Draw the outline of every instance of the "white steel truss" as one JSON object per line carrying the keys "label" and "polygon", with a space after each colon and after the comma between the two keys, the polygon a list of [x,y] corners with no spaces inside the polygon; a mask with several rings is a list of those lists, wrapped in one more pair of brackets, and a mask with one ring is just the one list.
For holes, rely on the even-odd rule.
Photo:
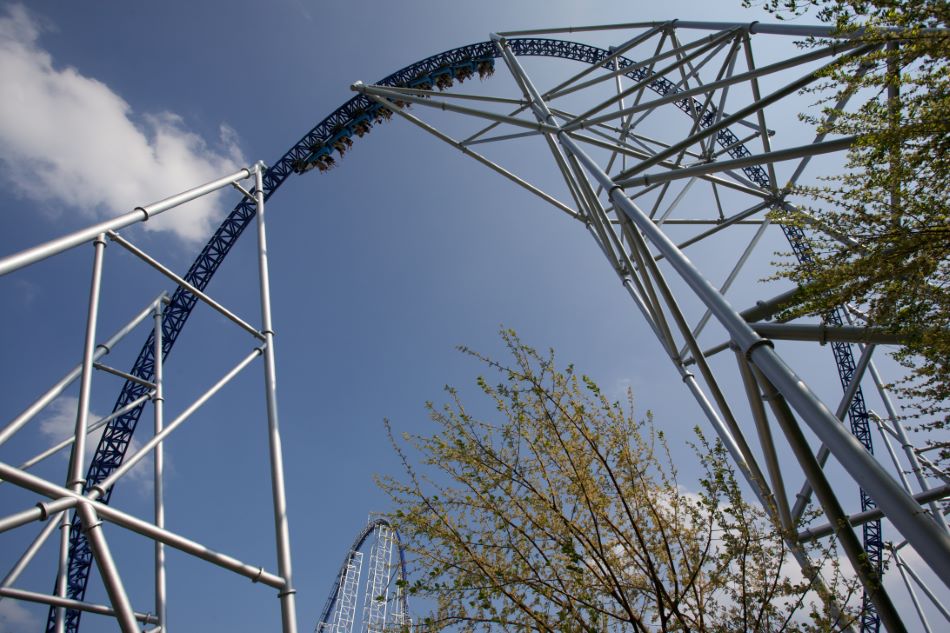
{"label": "white steel truss", "polygon": [[[905,631],[904,621],[881,582],[879,568],[873,568],[855,528],[883,517],[903,538],[898,546],[915,548],[943,589],[950,588],[950,537],[940,501],[950,495],[944,474],[929,467],[923,448],[912,444],[871,355],[876,345],[902,343],[903,335],[853,321],[854,310],[842,306],[845,324],[763,323],[788,304],[795,291],[780,292],[746,310],[736,310],[728,299],[766,237],[781,229],[765,212],[793,208],[808,219],[792,199],[793,189],[817,158],[843,152],[855,143],[856,137],[827,138],[822,131],[810,142],[777,147],[766,114],[818,81],[821,71],[845,57],[870,52],[876,45],[835,35],[823,27],[674,21],[663,24],[615,25],[502,33],[491,38],[511,77],[504,91],[464,94],[355,83],[352,88],[584,224],[761,504],[786,535],[786,543],[808,577],[815,568],[803,544],[834,533],[865,589],[863,629],[870,630],[878,617],[889,631]],[[621,43],[547,90],[538,89],[526,67],[535,44],[530,37],[585,32],[614,32]],[[826,404],[804,378],[810,367],[798,367],[773,341],[833,343],[860,357],[849,369],[843,395]],[[904,448],[903,457],[888,449],[889,462],[870,453],[843,425],[862,386],[878,393],[887,416],[865,413]],[[541,159],[548,159],[564,187],[540,187],[503,166],[506,145],[516,143],[520,154],[531,139],[538,142]],[[761,36],[830,37],[829,43],[760,66],[755,63],[753,42]],[[831,459],[867,501],[860,512],[848,512],[839,484],[833,487],[824,470]],[[822,518],[805,527],[799,524],[814,495]],[[439,111],[440,128],[407,109],[410,105]],[[947,613],[934,591],[924,593],[942,615]],[[721,352],[734,351],[730,378]],[[850,245],[860,245],[854,236],[829,235]],[[679,109],[680,125],[664,112]],[[711,330],[719,341],[700,342]],[[788,470],[788,454],[800,470]],[[805,481],[794,495],[796,476]],[[811,230],[829,231],[814,221]],[[825,598],[835,609],[835,598],[826,593]],[[550,83],[550,66],[541,74]],[[750,224],[754,233],[737,231]]]}
{"label": "white steel truss", "polygon": [[[0,430],[0,445],[10,439],[75,382],[80,381],[74,434],[16,466],[0,462],[0,479],[50,500],[0,519],[0,533],[43,520],[45,525],[0,584],[0,599],[11,598],[46,604],[55,609],[54,629],[62,632],[67,610],[114,616],[122,633],[141,632],[140,623],[155,626],[152,630],[167,630],[165,547],[174,548],[278,591],[283,633],[296,633],[295,593],[291,574],[289,537],[277,408],[273,329],[271,316],[263,185],[264,163],[258,163],[216,180],[0,260],[0,276],[82,245],[93,245],[93,269],[85,329],[85,344],[81,362]],[[219,552],[165,528],[164,471],[164,441],[247,366],[262,357],[270,454],[277,567],[276,574]],[[252,336],[250,352],[170,422],[165,419],[164,406],[166,400],[163,338],[167,311],[174,301],[162,293],[112,336],[103,340],[97,327],[106,243],[117,244],[171,280],[185,293],[212,309]],[[130,242],[117,231],[228,186],[240,190],[254,208],[257,220],[261,326],[255,327]],[[89,434],[150,401],[153,408],[154,434],[99,482],[86,482],[86,445]],[[154,540],[154,606],[134,609],[101,525],[105,521]],[[99,605],[67,597],[70,532],[78,526],[84,531],[111,605]],[[147,456],[153,459],[154,516],[150,522],[106,505],[111,487]],[[153,374],[148,379],[112,368],[103,362],[115,345],[151,317]],[[113,374],[144,388],[143,394],[100,420],[89,420],[89,403],[95,371]],[[12,587],[57,527],[60,531],[59,563],[53,596],[22,590]],[[27,470],[65,448],[70,450],[69,468],[64,481],[45,480]],[[249,191],[240,182],[249,178],[253,183]]]}
{"label": "white steel truss", "polygon": [[364,596],[363,633],[383,633],[387,623],[388,592],[392,575],[393,531],[388,525],[380,524],[374,530],[375,542],[371,549],[370,560]]}

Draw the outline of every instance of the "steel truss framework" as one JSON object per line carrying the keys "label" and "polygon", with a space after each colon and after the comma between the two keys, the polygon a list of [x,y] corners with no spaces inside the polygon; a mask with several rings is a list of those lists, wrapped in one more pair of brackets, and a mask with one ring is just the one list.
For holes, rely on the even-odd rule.
{"label": "steel truss framework", "polygon": [[[371,519],[355,538],[344,559],[315,628],[315,633],[352,633],[355,624],[359,592],[359,582],[364,554],[361,550],[372,540],[369,562],[363,589],[363,615],[360,629],[361,633],[381,633],[386,630],[402,630],[413,625],[409,616],[408,597],[406,589],[407,575],[405,553],[399,538],[398,531],[383,518]],[[393,561],[393,549],[399,559]],[[394,590],[390,596],[390,586]]]}
{"label": "steel truss framework", "polygon": [[[214,234],[163,307],[161,326],[150,335],[129,374],[85,478],[73,475],[67,483],[75,490],[45,489],[44,494],[69,501],[79,493],[99,499],[95,504],[79,503],[69,530],[68,569],[57,606],[66,608],[65,630],[75,631],[96,546],[92,536],[80,530],[90,506],[108,521],[131,521],[107,506],[115,480],[128,469],[125,454],[147,399],[153,398],[161,365],[214,274],[257,211],[291,174],[329,167],[333,159],[374,124],[396,113],[585,224],[760,501],[772,514],[806,573],[814,569],[800,543],[834,533],[867,589],[861,628],[874,631],[880,617],[890,631],[904,628],[879,580],[883,553],[879,519],[887,518],[904,538],[890,553],[910,585],[915,577],[898,552],[907,544],[918,552],[945,586],[950,586],[948,529],[936,501],[947,496],[947,479],[909,442],[871,357],[875,345],[895,342],[849,310],[826,314],[826,325],[757,323],[772,316],[789,298],[783,294],[740,313],[723,298],[770,223],[764,211],[792,204],[775,176],[776,162],[798,161],[789,183],[797,181],[814,155],[845,150],[855,140],[815,138],[813,143],[772,152],[765,109],[816,81],[815,66],[868,49],[848,38],[757,69],[753,54],[758,37],[832,37],[831,30],[819,27],[674,21],[500,34],[488,41],[448,51],[409,66],[372,85],[353,85],[359,94],[325,118],[259,177],[253,196],[245,196]],[[823,404],[773,348],[768,338],[831,343],[844,394],[834,407]],[[472,149],[535,137],[544,144],[572,202],[566,203]],[[720,287],[714,287],[684,254],[684,250],[741,225],[756,225],[756,233]],[[474,73],[487,74],[499,58],[519,89],[513,99],[435,92]],[[589,65],[552,89],[540,93],[518,59],[535,56],[577,61]],[[485,122],[486,126],[460,142],[404,109],[409,104],[435,108]],[[861,488],[861,513],[848,517],[821,468],[830,455]],[[733,349],[747,414],[737,414],[735,399],[710,367],[714,354]],[[649,117],[669,105],[686,114],[682,137],[664,142],[650,137]],[[780,429],[806,480],[792,506],[771,421]],[[717,213],[701,218],[678,218],[676,206],[695,182],[708,188]],[[564,32],[615,31],[620,44],[612,50],[545,37]],[[888,470],[872,454],[870,422],[879,429],[895,468]],[[828,525],[798,526],[813,490]],[[278,562],[288,571],[268,578],[281,589],[285,607],[292,602],[288,549]],[[810,257],[802,228],[780,226],[800,261]],[[703,350],[697,338],[713,318],[729,340]],[[881,395],[885,412],[879,416],[869,411],[860,385],[869,378]],[[787,72],[795,77],[763,95],[759,83]],[[0,275],[28,262],[30,254],[0,260]],[[752,201],[737,211],[722,205],[728,193]],[[696,227],[699,232],[677,242],[670,237],[674,227]],[[588,105],[573,111],[559,105],[589,94]],[[77,239],[88,242],[111,227],[96,226]],[[683,291],[702,306],[699,314],[691,315]],[[749,95],[737,108],[729,98],[730,91]],[[4,465],[4,480],[27,477]],[[849,520],[864,531],[863,544],[847,526]],[[889,442],[892,435],[904,450],[900,460]],[[292,610],[284,609],[284,628],[291,631]],[[814,452],[803,428],[822,446]],[[56,611],[51,607],[49,630],[55,630]],[[851,434],[838,422],[848,416]],[[746,144],[759,144],[762,150],[754,154]],[[120,601],[114,610],[131,613]],[[903,474],[913,472],[915,486]]]}
{"label": "steel truss framework", "polygon": [[[296,632],[296,615],[276,393],[276,368],[271,312],[263,188],[264,163],[258,163],[220,179],[0,260],[0,274],[6,274],[80,245],[92,243],[94,255],[82,361],[0,431],[0,445],[8,440],[78,379],[79,394],[74,435],[16,467],[0,462],[0,479],[50,499],[0,520],[0,533],[39,520],[47,523],[2,582],[0,598],[15,598],[50,605],[48,628],[55,631],[78,628],[79,615],[85,611],[114,616],[122,633],[140,632],[139,622],[153,626],[152,631],[166,631],[166,605],[165,546],[172,547],[278,590],[284,632]],[[164,440],[258,357],[263,358],[264,379],[278,574],[244,563],[164,528]],[[168,352],[174,302],[164,292],[111,337],[101,342],[97,331],[104,253],[107,241],[121,246],[167,277],[196,302],[203,302],[252,336],[254,346],[246,356],[179,415],[166,424],[163,406],[166,401],[164,359]],[[261,327],[254,327],[120,235],[117,231],[224,187],[236,187],[252,205],[257,218]],[[142,613],[133,609],[101,525],[105,520],[154,540],[154,608]],[[149,399],[154,409],[154,435],[130,456],[112,455],[109,473],[96,479],[82,478],[87,435],[134,410],[140,413]],[[114,484],[143,459],[153,457],[154,515],[151,523],[112,508],[107,504]],[[59,567],[52,596],[24,591],[10,587],[58,526],[60,530]],[[136,387],[135,397],[117,407],[112,414],[92,423],[88,416],[93,373],[97,370],[120,376]],[[126,373],[101,362],[123,338],[152,317],[148,343],[151,354],[148,372]],[[75,561],[96,562],[111,605],[97,605],[84,602],[84,591],[76,592],[77,583],[86,581]],[[28,473],[29,468],[66,447],[71,451],[65,486]],[[240,183],[248,178],[255,182],[250,191]]]}

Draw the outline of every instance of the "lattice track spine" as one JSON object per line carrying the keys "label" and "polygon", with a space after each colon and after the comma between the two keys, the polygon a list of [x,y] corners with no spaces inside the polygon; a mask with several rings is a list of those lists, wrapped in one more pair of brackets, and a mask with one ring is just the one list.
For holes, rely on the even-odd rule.
{"label": "lattice track spine", "polygon": [[315,629],[316,633],[352,633],[354,625],[357,607],[358,593],[363,557],[363,553],[355,550],[350,552],[346,568],[340,579],[338,601],[334,619],[332,623],[319,623]]}
{"label": "lattice track spine", "polygon": [[363,633],[381,633],[385,630],[388,601],[388,590],[392,567],[393,533],[390,527],[380,523],[374,530],[375,542],[371,550],[366,589],[364,597]]}

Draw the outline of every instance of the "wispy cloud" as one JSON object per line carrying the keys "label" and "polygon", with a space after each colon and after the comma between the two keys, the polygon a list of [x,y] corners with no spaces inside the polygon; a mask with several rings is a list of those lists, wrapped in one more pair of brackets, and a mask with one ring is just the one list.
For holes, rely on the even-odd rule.
{"label": "wispy cloud", "polygon": [[10,599],[5,599],[0,602],[0,633],[16,633],[27,630],[36,630],[39,625],[39,621],[34,615],[24,608],[20,602]]}
{"label": "wispy cloud", "polygon": [[[106,84],[80,73],[78,69],[56,65],[50,53],[38,45],[41,23],[21,5],[11,5],[0,19],[0,74],[4,79],[4,97],[0,101],[0,158],[3,178],[17,195],[64,209],[72,209],[90,218],[115,215],[234,171],[244,164],[235,131],[222,124],[219,139],[211,143],[188,128],[181,117],[171,112],[135,114],[132,107]],[[190,243],[205,238],[222,210],[216,197],[207,197],[145,223],[146,229],[170,231]]]}

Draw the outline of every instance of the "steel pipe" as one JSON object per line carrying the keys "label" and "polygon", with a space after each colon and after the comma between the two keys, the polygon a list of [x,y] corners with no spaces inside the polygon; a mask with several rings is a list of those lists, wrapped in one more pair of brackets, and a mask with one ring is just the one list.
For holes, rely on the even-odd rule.
{"label": "steel pipe", "polygon": [[[154,313],[153,341],[153,373],[155,385],[155,393],[153,399],[154,427],[154,437],[160,437],[164,429],[164,412],[163,315],[162,305],[158,304]],[[167,594],[164,544],[158,541],[154,541],[154,584],[155,606],[159,626],[163,631],[167,630]],[[165,529],[164,482],[164,441],[158,441],[155,446],[153,460],[154,521],[157,528]]]}
{"label": "steel pipe", "polygon": [[227,384],[251,362],[262,353],[262,348],[256,348],[190,405],[170,423],[164,427],[144,444],[136,453],[129,457],[104,480],[94,485],[89,493],[91,499],[103,496],[108,489],[120,478],[130,470],[154,448]]}
{"label": "steel pipe", "polygon": [[[74,505],[83,502],[90,504],[103,519],[149,538],[160,541],[169,546],[258,582],[281,590],[285,583],[281,577],[265,571],[262,567],[251,566],[227,555],[219,553],[201,544],[164,529],[158,528],[151,523],[140,519],[97,501],[92,501],[70,490],[13,467],[0,461],[0,476],[22,487],[55,500],[61,499]],[[56,507],[58,502],[54,501],[49,507]]]}
{"label": "steel pipe", "polygon": [[[89,603],[25,590],[3,587],[0,591],[0,596],[7,597],[34,603],[44,604],[108,616],[115,616],[115,611],[107,606]],[[133,612],[135,619],[146,624],[157,624],[156,616],[148,613]]]}
{"label": "steel pipe", "polygon": [[[12,435],[60,395],[80,376],[82,369],[81,361],[59,381],[25,410],[10,422],[0,433],[0,445],[7,441]],[[120,341],[148,316],[152,311],[156,303],[167,296],[164,292],[120,329],[104,342],[97,345],[93,358],[97,360],[110,353],[116,344]]]}
{"label": "steel pipe", "polygon": [[676,180],[768,163],[787,161],[807,156],[811,156],[847,150],[861,137],[853,135],[830,141],[772,151],[763,154],[747,156],[739,158],[674,169],[670,171],[633,177],[617,180],[617,184],[624,187],[632,187],[647,186],[657,183],[670,182]]}
{"label": "steel pipe", "polygon": [[110,220],[104,221],[2,259],[0,263],[0,275],[4,275],[89,241],[102,233],[122,228],[138,222],[143,222],[154,216],[167,210],[251,176],[252,172],[251,168],[244,168],[232,174],[143,207],[137,207],[132,211]]}
{"label": "steel pipe", "polygon": [[108,232],[109,238],[157,270],[231,321],[257,338],[263,340],[262,334],[255,328],[187,281],[113,231]]}
{"label": "steel pipe", "polygon": [[834,341],[852,343],[866,343],[886,345],[906,345],[912,335],[908,333],[896,333],[887,329],[878,327],[866,327],[845,325],[841,326],[822,324],[760,323],[753,323],[751,328],[760,335],[767,338],[777,340],[791,340],[816,342],[823,344]]}
{"label": "steel pipe", "polygon": [[255,200],[258,235],[258,257],[261,307],[262,331],[265,338],[264,357],[265,388],[267,412],[271,478],[278,568],[284,582],[279,592],[281,607],[283,633],[297,633],[295,598],[296,591],[293,584],[291,554],[284,477],[283,457],[278,415],[276,367],[270,293],[267,238],[266,240],[265,207],[263,184],[263,163],[257,163],[255,174]]}
{"label": "steel pipe", "polygon": [[[945,498],[950,497],[950,484],[945,484],[914,495],[914,499],[922,505]],[[798,533],[798,539],[803,542],[819,539],[832,534],[839,527],[829,523],[803,530]],[[852,514],[846,519],[850,525],[855,526],[885,517],[884,513],[879,507]]]}
{"label": "steel pipe", "polygon": [[120,577],[101,527],[101,522],[94,508],[87,502],[83,502],[78,505],[76,510],[82,522],[84,532],[88,541],[114,611],[116,619],[123,633],[140,633],[131,604]]}

